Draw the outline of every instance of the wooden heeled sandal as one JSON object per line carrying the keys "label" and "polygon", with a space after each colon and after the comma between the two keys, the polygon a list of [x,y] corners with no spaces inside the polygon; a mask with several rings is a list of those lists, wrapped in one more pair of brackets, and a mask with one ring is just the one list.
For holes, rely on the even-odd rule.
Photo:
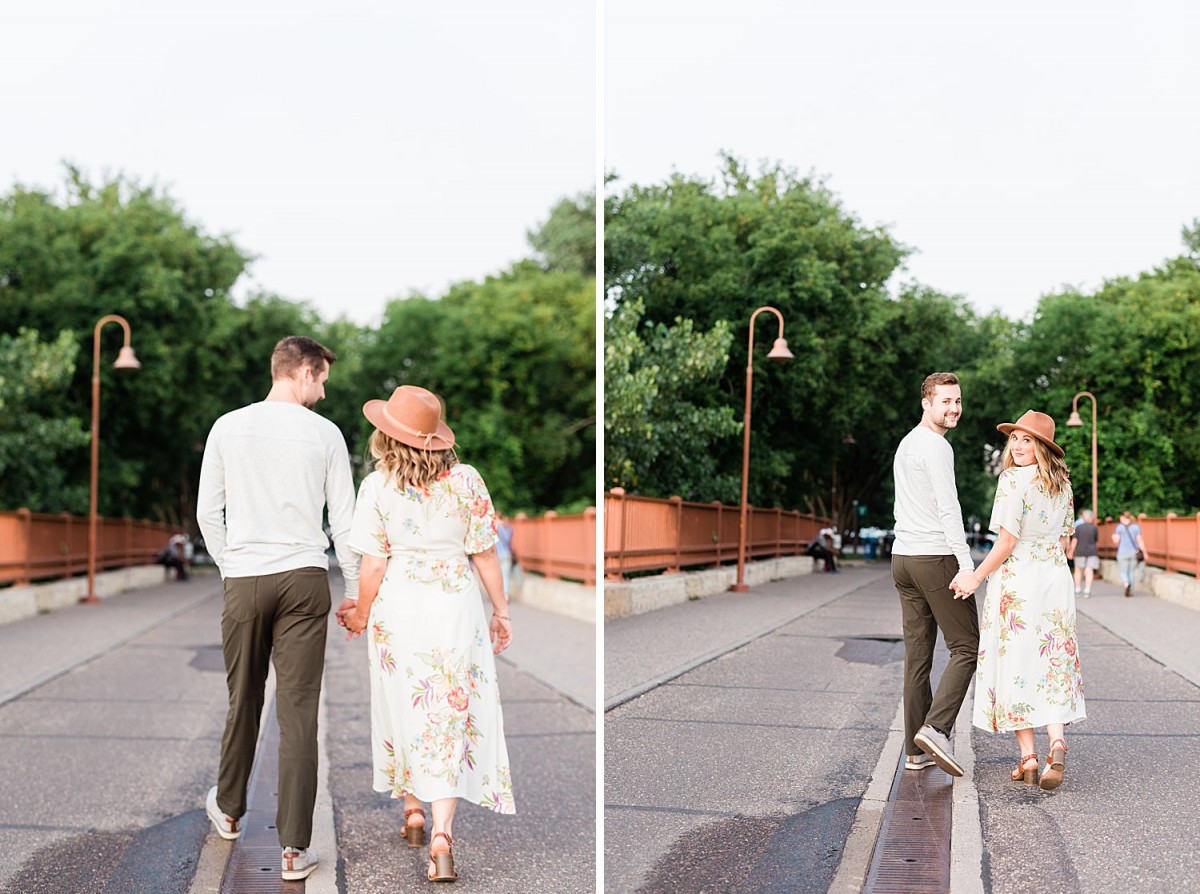
{"label": "wooden heeled sandal", "polygon": [[[430,844],[430,861],[434,871],[428,875],[429,880],[435,882],[454,882],[458,877],[455,868],[452,847],[453,843],[450,835],[443,832],[435,832],[432,836]],[[433,853],[432,848],[438,837],[445,838],[448,849],[447,853]]]}
{"label": "wooden heeled sandal", "polygon": [[[1022,781],[1028,785],[1033,785],[1038,784],[1038,773],[1039,759],[1037,753],[1032,753],[1027,755],[1023,755],[1014,769],[1010,774],[1010,778],[1014,781]],[[1025,765],[1031,761],[1035,764],[1032,769],[1026,769]]]}
{"label": "wooden heeled sandal", "polygon": [[413,814],[419,814],[423,820],[427,819],[423,808],[412,808],[404,811],[403,815],[405,820],[405,825],[403,831],[403,835],[408,846],[412,848],[418,848],[423,846],[425,842],[425,826],[423,822],[421,825],[413,825],[408,822],[409,816]]}
{"label": "wooden heeled sandal", "polygon": [[1050,743],[1048,761],[1047,765],[1041,776],[1040,787],[1044,790],[1049,791],[1055,789],[1062,783],[1065,769],[1065,759],[1068,748],[1062,738],[1054,740]]}

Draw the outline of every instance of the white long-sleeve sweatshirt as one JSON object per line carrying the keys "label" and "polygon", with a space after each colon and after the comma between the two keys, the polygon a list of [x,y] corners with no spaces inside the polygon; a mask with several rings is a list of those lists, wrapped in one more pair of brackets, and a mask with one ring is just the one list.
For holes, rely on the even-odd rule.
{"label": "white long-sleeve sweatshirt", "polygon": [[327,505],[332,538],[344,580],[347,598],[357,599],[360,558],[348,545],[355,498],[347,449],[338,426],[299,404],[282,401],[262,401],[225,414],[213,424],[204,451],[197,504],[197,519],[207,547],[224,578],[259,576],[306,567],[328,568],[326,552],[329,542],[322,527],[323,511]]}
{"label": "white long-sleeve sweatshirt", "polygon": [[908,556],[952,555],[957,559],[960,570],[973,570],[974,566],[966,540],[955,480],[953,449],[945,437],[923,426],[916,426],[898,445],[894,463],[896,537],[892,549],[892,554]]}

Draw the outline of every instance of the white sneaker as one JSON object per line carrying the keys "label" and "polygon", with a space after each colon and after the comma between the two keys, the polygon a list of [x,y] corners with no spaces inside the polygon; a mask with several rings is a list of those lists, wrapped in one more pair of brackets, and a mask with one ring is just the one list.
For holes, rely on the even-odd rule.
{"label": "white sneaker", "polygon": [[206,811],[209,818],[215,826],[218,833],[223,839],[232,840],[239,838],[242,833],[238,819],[226,816],[217,804],[217,786],[213,786],[209,791],[206,800]]}
{"label": "white sneaker", "polygon": [[282,854],[282,880],[292,881],[305,879],[315,871],[319,862],[317,854],[311,849],[284,848]]}
{"label": "white sneaker", "polygon": [[940,732],[927,724],[921,727],[918,733],[914,735],[914,743],[929,755],[939,767],[952,776],[960,777],[964,775],[963,768],[956,761],[948,738]]}
{"label": "white sneaker", "polygon": [[923,753],[915,755],[907,755],[905,765],[905,770],[921,770],[936,766],[936,763],[930,755]]}

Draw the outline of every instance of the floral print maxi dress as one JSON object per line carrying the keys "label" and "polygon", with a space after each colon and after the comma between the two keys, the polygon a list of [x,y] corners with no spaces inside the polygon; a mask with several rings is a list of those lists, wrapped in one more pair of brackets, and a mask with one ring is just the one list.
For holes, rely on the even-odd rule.
{"label": "floral print maxi dress", "polygon": [[997,534],[1003,527],[1018,539],[1012,553],[989,579],[980,625],[980,645],[975,682],[973,726],[994,731],[1010,731],[1081,720],[1086,716],[1077,640],[1074,585],[1059,539],[1073,531],[1073,501],[1069,485],[1053,498],[1038,477],[1036,464],[1006,469],[999,478],[990,527]]}
{"label": "floral print maxi dress", "polygon": [[409,487],[401,491],[376,470],[360,486],[349,543],[358,553],[388,558],[385,575],[371,609],[366,635],[370,665],[372,752],[375,790],[400,798],[409,793],[424,801],[460,797],[503,814],[515,812],[495,667],[480,591],[467,556],[493,547],[498,538],[493,507],[484,482],[474,467],[457,463],[426,490]]}

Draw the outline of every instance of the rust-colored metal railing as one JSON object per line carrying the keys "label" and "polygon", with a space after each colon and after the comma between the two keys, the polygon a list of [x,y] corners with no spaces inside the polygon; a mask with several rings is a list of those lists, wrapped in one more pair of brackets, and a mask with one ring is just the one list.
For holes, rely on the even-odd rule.
{"label": "rust-colored metal railing", "polygon": [[552,511],[542,516],[531,518],[520,513],[513,521],[512,549],[515,560],[523,570],[537,573],[549,578],[562,578],[580,581],[589,586],[594,586],[596,581],[596,508],[590,507],[582,513],[561,516]]}
{"label": "rust-colored metal railing", "polygon": [[[679,498],[662,499],[628,495],[622,488],[614,488],[604,496],[604,566],[606,579],[620,579],[631,572],[654,571],[677,571],[684,567],[716,566],[737,560],[739,507],[722,504],[686,502]],[[821,529],[831,524],[830,520],[799,512],[750,507],[747,524],[747,559],[801,555]]]}
{"label": "rust-colored metal railing", "polygon": [[[1163,517],[1148,517],[1143,514],[1138,516],[1137,523],[1141,529],[1146,548],[1146,564],[1161,568],[1169,572],[1181,572],[1200,578],[1200,515],[1179,517],[1172,512]],[[1116,533],[1119,522],[1110,518],[1100,523],[1099,550],[1102,557],[1115,558],[1116,547],[1112,542],[1112,535]]]}
{"label": "rust-colored metal railing", "polygon": [[[86,571],[88,566],[88,518],[65,513],[56,515],[32,513],[27,508],[14,511],[0,511],[0,583],[26,584],[32,581],[69,577]],[[178,529],[163,524],[127,519],[100,518],[97,527],[97,568],[106,569],[153,563],[156,555]]]}

